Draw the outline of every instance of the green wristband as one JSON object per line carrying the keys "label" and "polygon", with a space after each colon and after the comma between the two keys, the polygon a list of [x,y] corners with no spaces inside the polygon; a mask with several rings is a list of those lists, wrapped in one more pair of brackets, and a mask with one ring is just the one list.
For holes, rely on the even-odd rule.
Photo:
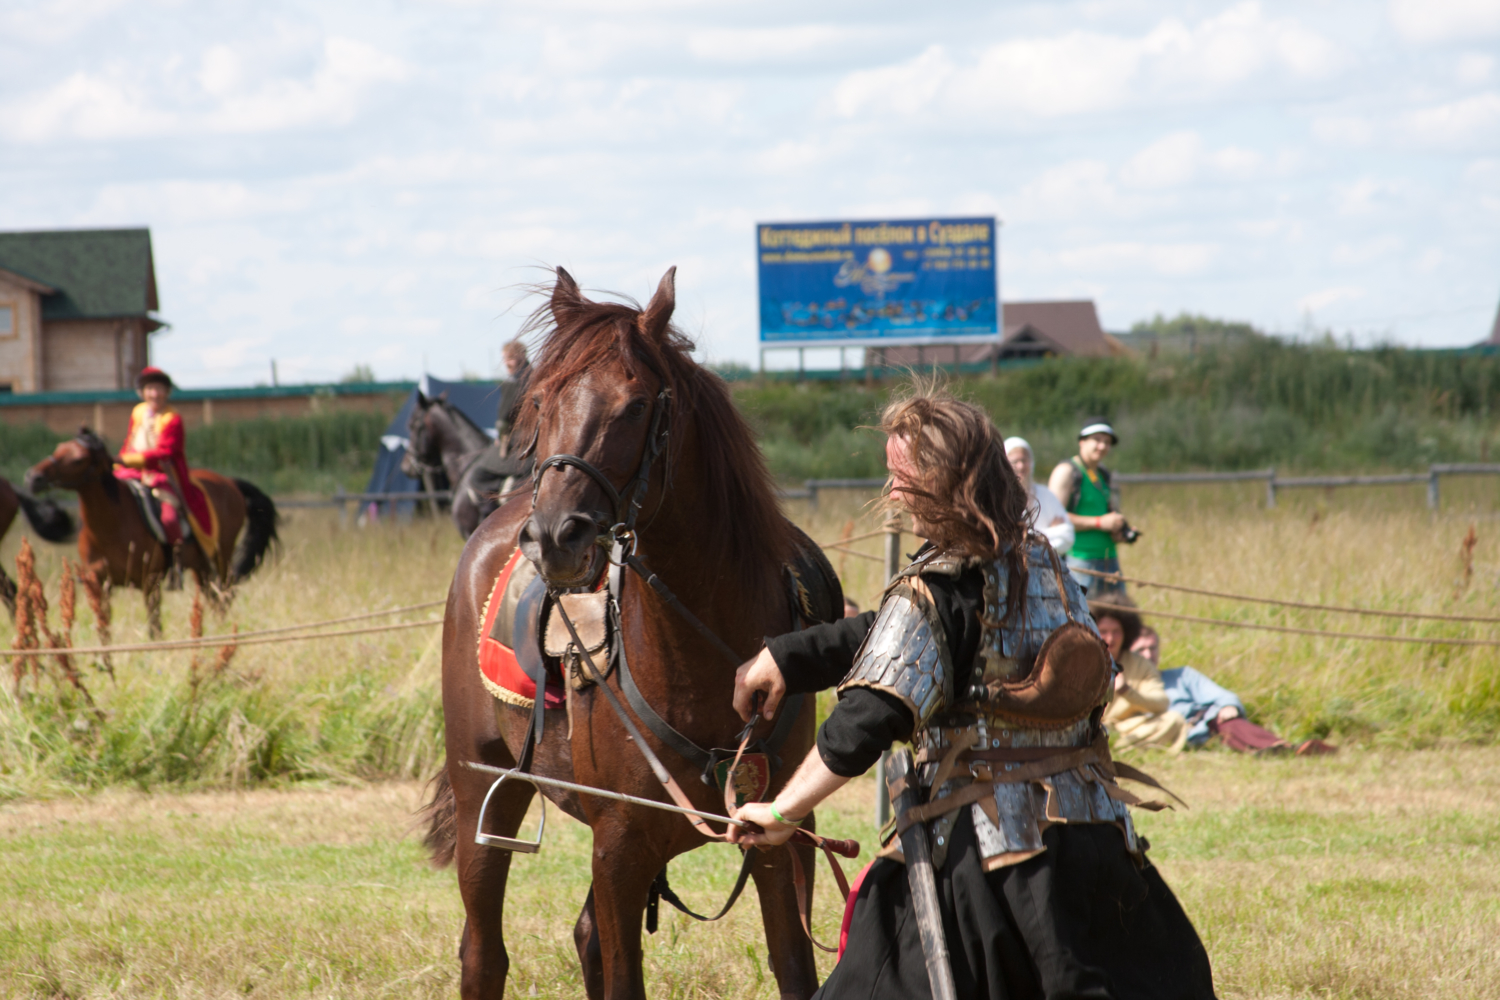
{"label": "green wristband", "polygon": [[777,808],[774,802],[770,804],[770,811],[774,819],[779,823],[786,826],[799,827],[804,820],[791,821],[784,817]]}

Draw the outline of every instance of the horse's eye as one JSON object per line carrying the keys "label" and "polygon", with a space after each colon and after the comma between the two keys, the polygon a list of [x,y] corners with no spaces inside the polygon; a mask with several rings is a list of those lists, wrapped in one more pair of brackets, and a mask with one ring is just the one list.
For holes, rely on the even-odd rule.
{"label": "horse's eye", "polygon": [[644,413],[647,405],[644,400],[635,400],[630,403],[626,410],[627,415],[633,419],[641,417]]}

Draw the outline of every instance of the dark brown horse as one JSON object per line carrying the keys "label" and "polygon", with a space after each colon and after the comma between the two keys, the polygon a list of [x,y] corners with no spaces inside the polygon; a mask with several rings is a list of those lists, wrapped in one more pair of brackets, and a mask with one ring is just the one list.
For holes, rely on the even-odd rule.
{"label": "dark brown horse", "polygon": [[[482,686],[476,647],[485,602],[501,569],[518,545],[553,588],[571,588],[597,580],[609,561],[600,541],[621,510],[604,486],[580,466],[587,463],[627,500],[654,428],[665,430],[665,451],[651,467],[639,509],[638,554],[696,616],[744,659],[754,655],[765,635],[787,631],[792,614],[780,574],[794,544],[758,448],[721,380],[692,361],[690,342],[669,323],[675,306],[674,270],[667,273],[646,309],[585,299],[571,276],[559,268],[549,301],[532,320],[549,329],[530,388],[537,405],[524,407],[517,440],[534,441],[539,473],[535,497],[513,498],[477,529],[464,550],[449,594],[444,631],[443,684],[447,760],[429,809],[435,862],[456,860],[466,919],[459,950],[463,998],[496,998],[503,994],[509,962],[501,923],[512,853],[475,844],[476,822],[491,778],[460,765],[467,760],[512,768],[522,755],[532,713],[498,701]],[[642,922],[652,880],[671,858],[707,842],[682,816],[597,798],[547,791],[548,799],[593,829],[592,886],[574,931],[589,997],[614,999],[643,997]],[[734,666],[637,576],[625,571],[620,597],[621,640],[637,686],[655,712],[701,748],[730,747],[742,724],[731,706]],[[666,801],[660,785],[598,686],[575,694],[571,740],[566,712],[549,710],[530,766],[536,773]],[[817,988],[812,949],[800,926],[787,850],[762,855],[753,867],[771,961],[783,997],[807,997]],[[530,784],[506,782],[496,794],[485,820],[488,833],[514,837],[535,791]],[[650,745],[698,808],[723,812],[723,799],[701,782],[697,768],[649,734]],[[773,776],[772,795],[813,743],[813,706],[808,699],[778,754],[787,763]],[[725,850],[724,865],[739,864],[738,854]],[[618,669],[604,683],[619,691]]]}
{"label": "dark brown horse", "polygon": [[464,539],[470,537],[481,521],[497,508],[497,501],[488,491],[476,487],[475,480],[481,457],[496,446],[494,441],[443,394],[431,397],[419,390],[408,423],[408,444],[401,463],[401,471],[409,477],[422,480],[427,489],[433,488],[433,478],[441,472],[452,489],[451,513],[455,524]]}
{"label": "dark brown horse", "polygon": [[[70,515],[51,501],[37,499],[24,491],[16,490],[5,478],[0,478],[0,539],[7,533],[18,512],[24,512],[32,530],[47,541],[60,542],[70,539],[76,530]],[[0,565],[0,600],[11,614],[15,613],[16,584]]]}
{"label": "dark brown horse", "polygon": [[[78,543],[82,563],[106,573],[113,586],[133,586],[143,590],[152,636],[160,635],[160,585],[172,566],[173,553],[156,540],[133,496],[113,474],[114,461],[103,441],[85,427],[75,439],[59,443],[52,456],[32,467],[25,478],[29,490],[58,487],[78,492],[82,525]],[[217,512],[221,544],[211,560],[191,535],[178,547],[182,569],[191,570],[204,591],[220,606],[234,584],[255,570],[277,537],[277,513],[271,499],[251,483],[204,470],[194,470],[192,476]]]}

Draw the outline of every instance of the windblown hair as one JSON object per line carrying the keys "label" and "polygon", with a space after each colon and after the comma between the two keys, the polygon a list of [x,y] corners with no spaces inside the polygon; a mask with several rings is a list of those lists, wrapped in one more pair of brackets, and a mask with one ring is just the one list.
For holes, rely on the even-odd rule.
{"label": "windblown hair", "polygon": [[[659,307],[660,292],[644,310],[632,301],[596,301],[584,297],[571,277],[559,267],[555,286],[540,289],[551,297],[531,315],[521,333],[544,332],[528,389],[528,397],[517,416],[516,441],[533,441],[540,421],[563,389],[594,369],[610,363],[622,366],[628,379],[664,383],[671,391],[667,453],[659,463],[668,490],[688,437],[696,437],[696,464],[702,480],[699,486],[706,507],[702,545],[703,558],[746,569],[765,566],[767,587],[779,581],[779,568],[792,552],[794,536],[779,508],[773,482],[752,432],[734,404],[724,380],[692,359],[693,342],[669,321],[673,302],[669,293],[665,306]],[[649,519],[652,505],[649,500],[643,517]]]}
{"label": "windblown hair", "polygon": [[888,436],[904,438],[917,481],[889,501],[911,511],[935,546],[949,553],[1005,562],[1009,573],[1006,620],[1024,606],[1027,574],[1026,543],[1031,529],[1027,495],[1005,456],[1003,437],[983,410],[934,387],[917,385],[911,395],[890,404],[883,412],[879,429]]}

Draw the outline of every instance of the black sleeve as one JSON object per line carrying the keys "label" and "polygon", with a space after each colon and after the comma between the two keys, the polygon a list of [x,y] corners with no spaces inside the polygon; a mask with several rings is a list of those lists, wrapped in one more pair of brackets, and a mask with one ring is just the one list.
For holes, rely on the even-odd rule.
{"label": "black sleeve", "polygon": [[788,693],[812,693],[836,686],[851,670],[856,652],[874,623],[876,612],[870,611],[859,615],[785,634],[767,640],[767,647],[781,671]]}
{"label": "black sleeve", "polygon": [[[897,696],[867,688],[854,688],[846,691],[818,733],[817,742],[820,756],[831,771],[846,778],[864,774],[892,744],[912,739],[913,713]],[[978,570],[969,570],[957,578],[924,577],[946,634],[955,671],[954,690],[960,693],[968,688],[970,667],[977,655],[982,628],[978,616],[983,604],[983,576]]]}

